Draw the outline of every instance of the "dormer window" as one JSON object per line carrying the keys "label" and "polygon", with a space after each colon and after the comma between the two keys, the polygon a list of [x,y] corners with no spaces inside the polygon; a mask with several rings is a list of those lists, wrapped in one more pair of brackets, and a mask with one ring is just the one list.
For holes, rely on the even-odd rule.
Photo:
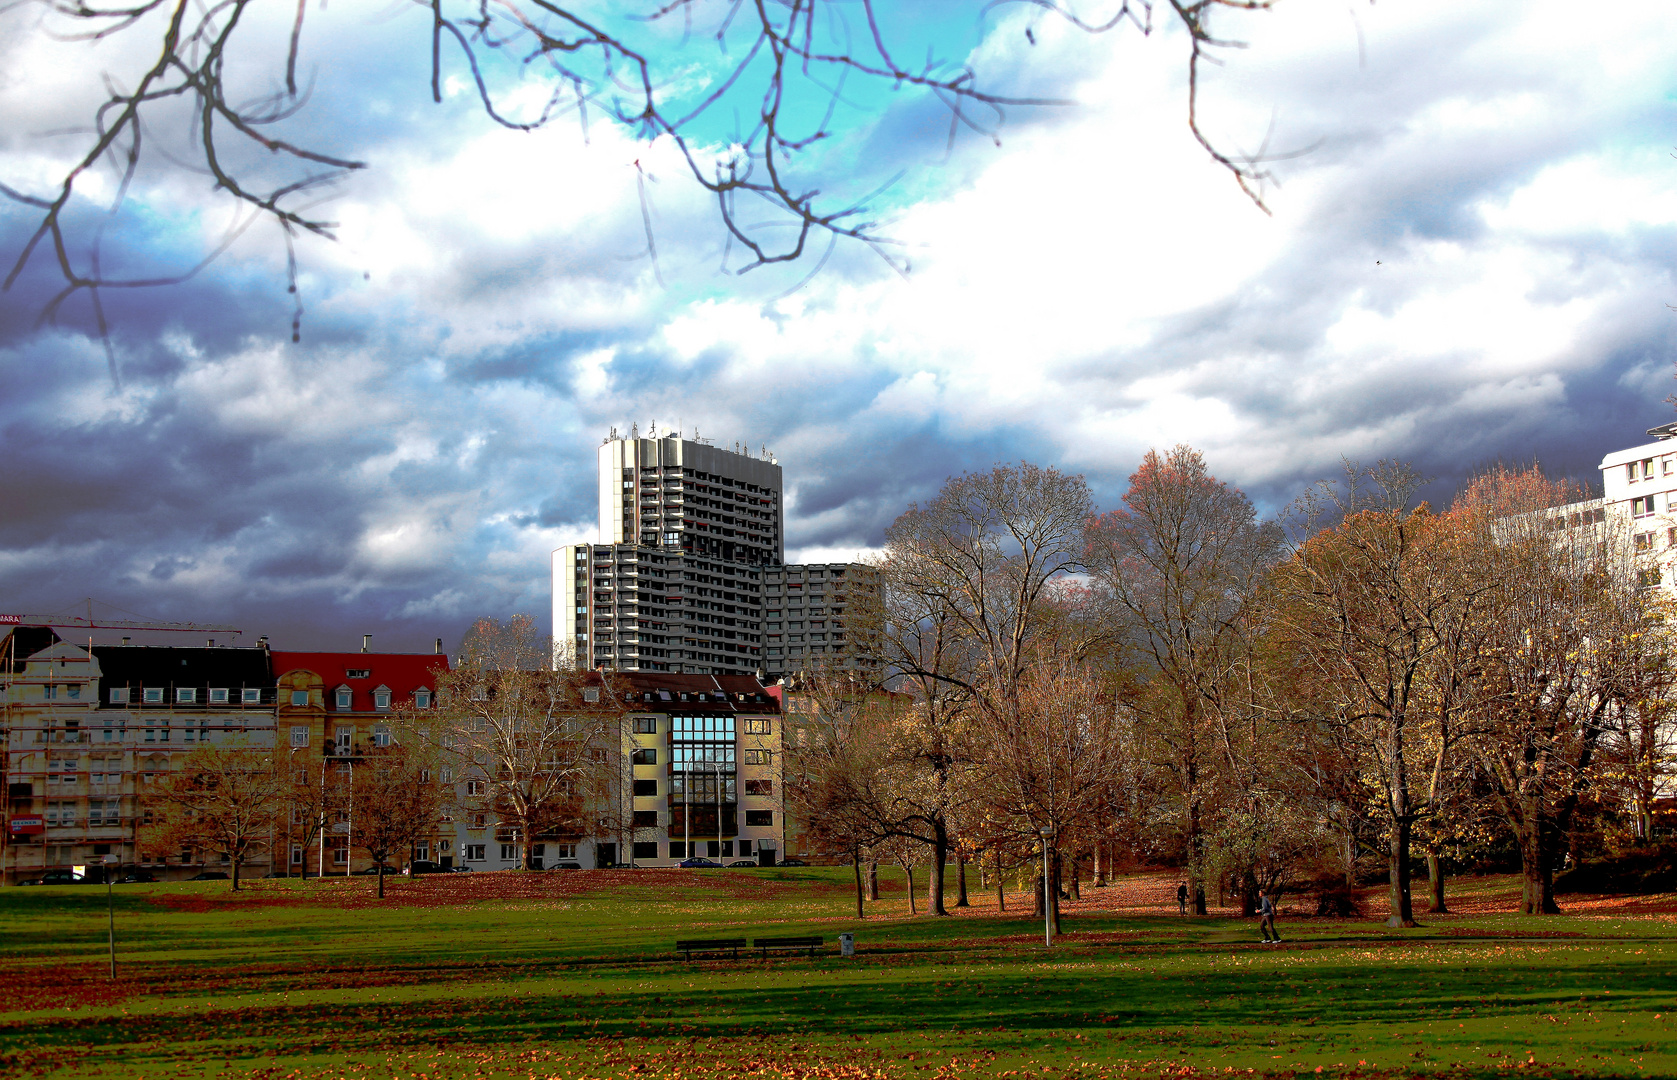
{"label": "dormer window", "polygon": [[352,707],[352,689],[346,686],[340,686],[335,692],[335,706],[338,711],[349,711]]}
{"label": "dormer window", "polygon": [[177,703],[186,704],[197,703],[197,688],[177,688],[177,694],[176,699]]}
{"label": "dormer window", "polygon": [[388,687],[382,685],[374,690],[373,694],[374,706],[376,710],[387,710],[390,708],[391,692]]}
{"label": "dormer window", "polygon": [[144,703],[152,704],[163,702],[163,689],[155,687],[145,687],[142,692]]}
{"label": "dormer window", "polygon": [[241,702],[244,704],[260,704],[261,696],[261,691],[257,688],[244,688],[241,692]]}
{"label": "dormer window", "polygon": [[591,703],[597,703],[600,699],[600,692],[598,687],[587,687],[582,690],[583,701]]}
{"label": "dormer window", "polygon": [[110,704],[127,704],[129,700],[129,689],[125,687],[110,688],[109,694]]}
{"label": "dormer window", "polygon": [[359,679],[370,678],[371,674],[370,669],[347,669],[346,673],[346,677],[352,679]]}
{"label": "dormer window", "polygon": [[228,703],[229,697],[229,692],[227,688],[209,688],[208,693],[208,699],[211,704],[224,704]]}
{"label": "dormer window", "polygon": [[421,689],[414,692],[414,704],[417,709],[426,709],[430,708],[431,702],[431,693],[427,690]]}

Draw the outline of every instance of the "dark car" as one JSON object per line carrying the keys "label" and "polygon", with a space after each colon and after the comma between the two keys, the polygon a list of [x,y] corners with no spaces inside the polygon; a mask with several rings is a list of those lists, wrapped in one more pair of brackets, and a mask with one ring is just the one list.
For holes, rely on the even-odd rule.
{"label": "dark car", "polygon": [[463,865],[453,867],[451,872],[456,873],[465,873],[472,872],[472,867]]}
{"label": "dark car", "polygon": [[382,866],[376,865],[361,870],[353,871],[353,876],[374,876],[378,875],[381,868],[386,876],[397,874],[396,870],[388,866]]}
{"label": "dark car", "polygon": [[229,876],[226,872],[216,871],[204,871],[185,879],[188,881],[213,881],[228,880]]}
{"label": "dark car", "polygon": [[19,886],[58,885],[80,883],[84,881],[83,877],[69,870],[52,870],[44,873],[41,877],[18,882]]}
{"label": "dark car", "polygon": [[434,861],[417,860],[412,862],[404,869],[404,873],[410,876],[415,876],[427,874],[448,873],[449,869]]}
{"label": "dark car", "polygon": [[677,865],[682,868],[721,868],[721,864],[712,860],[700,857],[685,859]]}
{"label": "dark car", "polygon": [[578,870],[582,868],[580,862],[567,860],[556,863],[551,869],[558,870]]}
{"label": "dark car", "polygon": [[119,883],[154,883],[157,878],[148,870],[131,870],[115,880]]}
{"label": "dark car", "polygon": [[737,860],[726,864],[728,868],[754,868],[760,866],[755,860]]}
{"label": "dark car", "polygon": [[792,867],[807,867],[810,865],[805,861],[795,857],[781,859],[778,865]]}

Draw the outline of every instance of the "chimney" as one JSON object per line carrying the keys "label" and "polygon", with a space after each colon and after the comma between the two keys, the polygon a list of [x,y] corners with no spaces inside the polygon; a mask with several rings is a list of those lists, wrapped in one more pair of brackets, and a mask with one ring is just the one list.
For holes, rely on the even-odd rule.
{"label": "chimney", "polygon": [[269,647],[269,640],[266,634],[258,637],[257,646],[266,651]]}
{"label": "chimney", "polygon": [[131,638],[125,635],[122,639],[122,646],[127,646],[131,643]]}
{"label": "chimney", "polygon": [[215,639],[210,637],[207,641],[207,648],[215,648]]}
{"label": "chimney", "polygon": [[369,634],[363,634],[363,643],[360,651],[365,654],[369,652],[371,635]]}
{"label": "chimney", "polygon": [[435,645],[434,650],[436,654],[442,654],[443,650],[443,639],[437,638],[435,641]]}

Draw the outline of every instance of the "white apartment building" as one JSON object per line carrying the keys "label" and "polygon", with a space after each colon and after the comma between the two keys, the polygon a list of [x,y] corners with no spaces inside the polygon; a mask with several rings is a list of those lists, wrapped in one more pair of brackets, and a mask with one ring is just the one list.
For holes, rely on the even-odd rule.
{"label": "white apartment building", "polygon": [[1601,499],[1565,508],[1571,517],[1601,521],[1611,518],[1629,523],[1633,551],[1638,557],[1638,573],[1644,586],[1657,586],[1677,594],[1677,422],[1647,430],[1653,441],[1607,454],[1601,464],[1603,482]]}

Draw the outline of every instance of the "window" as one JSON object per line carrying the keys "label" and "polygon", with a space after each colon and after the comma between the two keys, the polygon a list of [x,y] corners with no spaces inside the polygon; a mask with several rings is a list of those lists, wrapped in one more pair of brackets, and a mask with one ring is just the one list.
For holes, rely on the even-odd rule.
{"label": "window", "polygon": [[749,765],[768,765],[772,764],[773,751],[748,749],[743,752],[743,763]]}
{"label": "window", "polygon": [[177,688],[176,697],[177,703],[191,704],[197,702],[197,688]]}
{"label": "window", "polygon": [[373,736],[373,742],[376,747],[388,747],[391,743],[391,733],[387,726],[380,725],[374,727]]}
{"label": "window", "polygon": [[58,686],[49,684],[43,687],[44,700],[57,700],[58,696]]}
{"label": "window", "polygon": [[644,766],[657,765],[657,749],[645,748],[632,750],[631,757],[632,765]]}
{"label": "window", "polygon": [[1648,589],[1658,587],[1661,582],[1661,571],[1657,568],[1637,571],[1638,588]]}
{"label": "window", "polygon": [[81,696],[81,684],[70,684],[65,687],[66,695],[69,700],[79,700]]}
{"label": "window", "polygon": [[252,688],[244,688],[241,693],[241,700],[243,704],[260,704],[261,698],[261,693],[260,689]]}
{"label": "window", "polygon": [[591,703],[597,703],[600,699],[600,692],[598,687],[585,687],[582,692],[583,701]]}
{"label": "window", "polygon": [[658,810],[647,810],[643,811],[637,810],[632,813],[632,827],[636,829],[649,829],[658,827]]}
{"label": "window", "polygon": [[111,704],[126,704],[129,700],[129,689],[126,687],[120,687],[109,689],[109,700]]}
{"label": "window", "polygon": [[755,734],[766,735],[771,733],[771,721],[766,719],[747,719],[745,723],[746,725],[746,734]]}
{"label": "window", "polygon": [[300,748],[309,746],[309,728],[306,726],[294,726],[291,728],[290,741],[290,746]]}
{"label": "window", "polygon": [[680,859],[686,857],[685,843],[681,841],[672,841],[669,844],[669,857],[673,859]]}
{"label": "window", "polygon": [[485,791],[485,785],[484,781],[475,779],[466,781],[466,795],[469,797],[480,797],[484,795]]}
{"label": "window", "polygon": [[431,695],[429,691],[425,690],[416,690],[413,696],[415,709],[427,709],[430,707]]}
{"label": "window", "polygon": [[348,865],[349,859],[348,836],[331,836],[328,843],[332,849],[332,863],[339,865]]}
{"label": "window", "polygon": [[1631,507],[1633,517],[1638,518],[1652,515],[1654,511],[1654,496],[1632,498]]}
{"label": "window", "polygon": [[346,677],[352,679],[361,679],[370,678],[371,673],[370,669],[346,669]]}
{"label": "window", "polygon": [[1653,545],[1653,533],[1649,532],[1642,532],[1634,535],[1633,540],[1634,551],[1641,552],[1651,550]]}
{"label": "window", "polygon": [[463,856],[464,860],[470,862],[481,862],[485,861],[485,844],[467,844],[462,846]]}
{"label": "window", "polygon": [[499,845],[500,853],[500,860],[504,862],[510,861],[515,862],[518,860],[518,852],[516,843],[503,843]]}
{"label": "window", "polygon": [[229,700],[229,692],[227,688],[210,688],[208,691],[209,697],[208,699],[211,704],[226,704]]}
{"label": "window", "polygon": [[142,690],[143,703],[163,703],[163,688],[147,687]]}
{"label": "window", "polygon": [[748,809],[745,813],[746,820],[745,824],[749,827],[773,827],[773,810],[752,810]]}
{"label": "window", "polygon": [[335,701],[336,710],[347,711],[352,708],[352,692],[348,687],[343,687],[336,690]]}
{"label": "window", "polygon": [[307,691],[293,690],[290,695],[290,701],[292,706],[305,706],[309,704]]}
{"label": "window", "polygon": [[113,799],[95,799],[90,801],[88,823],[89,827],[96,827],[115,826],[119,824],[119,800]]}
{"label": "window", "polygon": [[748,779],[744,782],[746,795],[768,796],[773,794],[773,785],[771,780],[761,779]]}
{"label": "window", "polygon": [[633,785],[633,796],[638,797],[657,797],[657,780],[634,780]]}
{"label": "window", "polygon": [[634,717],[632,723],[632,733],[637,734],[656,734],[656,717]]}
{"label": "window", "polygon": [[636,860],[643,859],[658,859],[658,843],[654,841],[634,841],[632,847],[632,858]]}
{"label": "window", "polygon": [[347,754],[350,750],[354,732],[354,728],[349,726],[340,726],[335,729],[336,744],[340,753]]}
{"label": "window", "polygon": [[77,819],[76,802],[72,800],[52,801],[47,802],[46,819],[46,825],[50,827],[63,827],[74,826]]}
{"label": "window", "polygon": [[375,710],[389,710],[391,702],[391,691],[382,686],[373,693],[374,703]]}

